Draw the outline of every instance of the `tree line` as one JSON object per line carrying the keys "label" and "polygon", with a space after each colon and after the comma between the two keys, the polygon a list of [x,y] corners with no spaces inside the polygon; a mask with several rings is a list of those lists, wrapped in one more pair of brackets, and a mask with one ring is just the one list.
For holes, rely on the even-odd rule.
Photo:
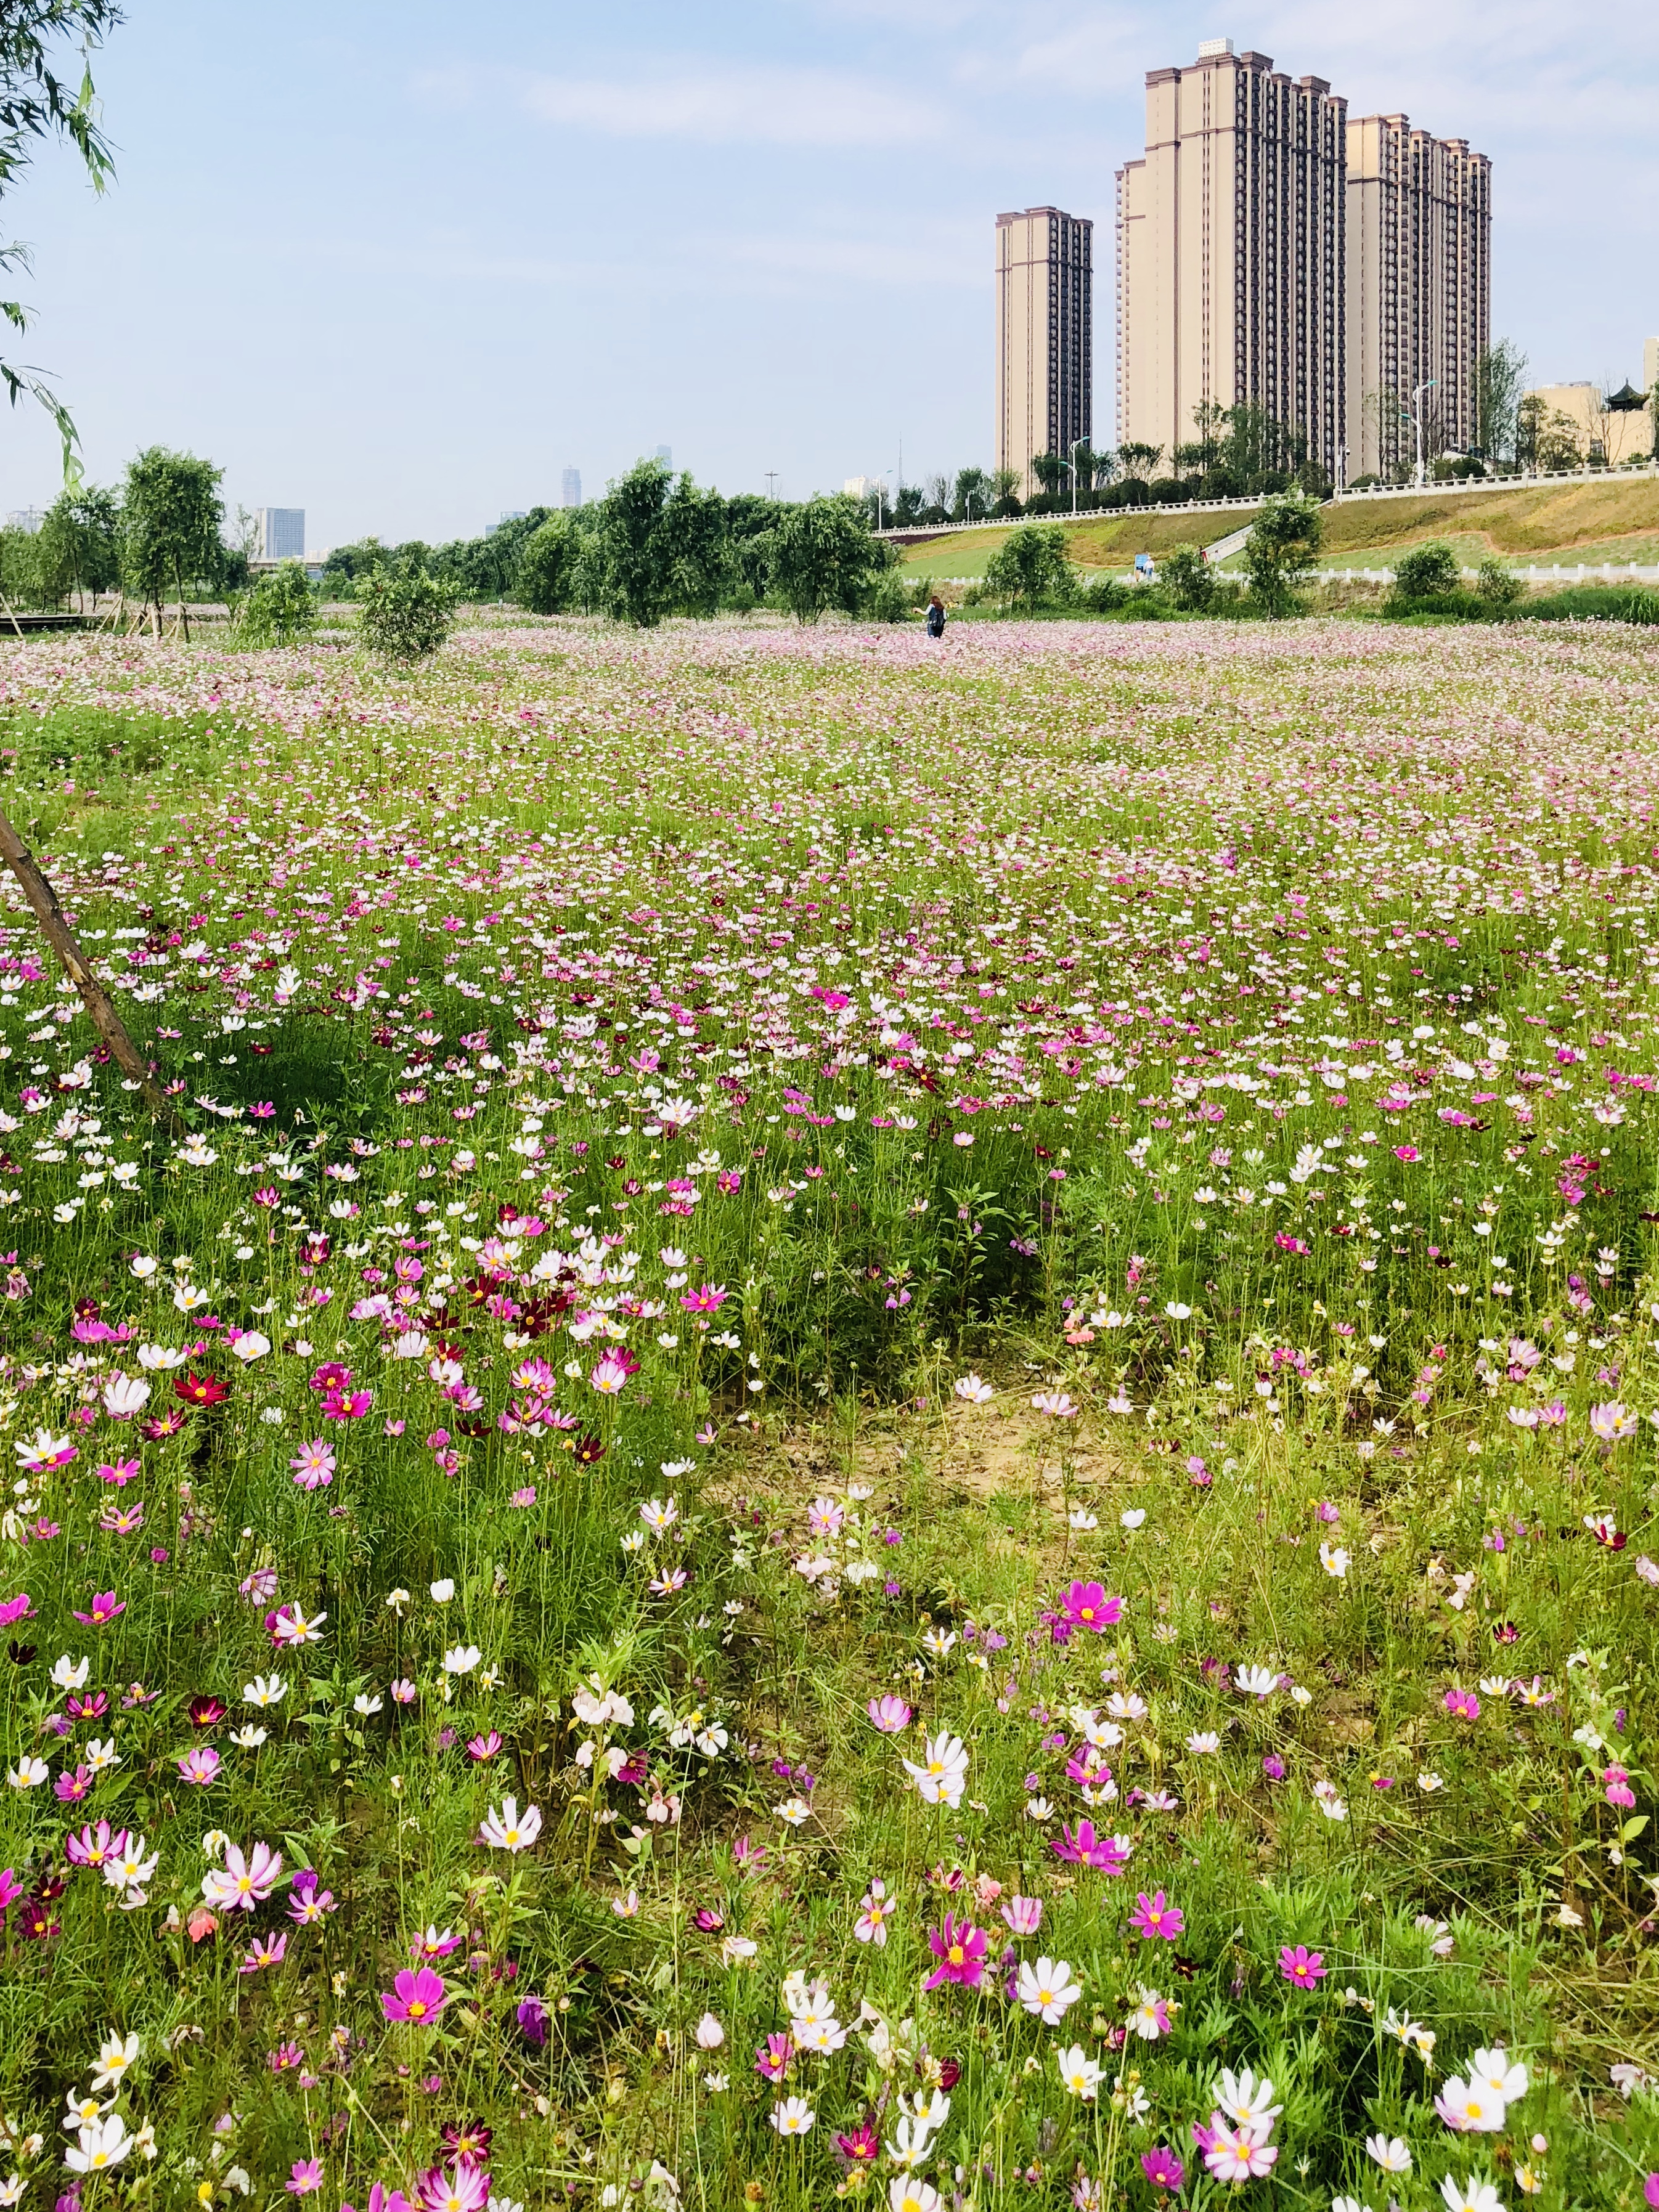
{"label": "tree line", "polygon": [[830,611],[896,620],[910,605],[893,549],[872,537],[859,501],[843,494],[790,503],[748,494],[728,497],[653,459],[641,461],[599,501],[577,509],[534,508],[483,537],[433,546],[417,540],[387,548],[373,538],[333,550],[321,579],[325,595],[357,598],[380,576],[422,577],[455,599],[513,601],[536,613],[599,613],[647,628],[672,615],[702,616],[771,606],[811,623]]}

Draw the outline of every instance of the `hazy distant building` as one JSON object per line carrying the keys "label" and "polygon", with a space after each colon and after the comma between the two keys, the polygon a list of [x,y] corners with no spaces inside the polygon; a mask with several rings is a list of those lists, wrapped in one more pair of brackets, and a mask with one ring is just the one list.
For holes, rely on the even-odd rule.
{"label": "hazy distant building", "polygon": [[5,517],[5,528],[30,535],[39,533],[46,519],[44,511],[31,507],[27,509],[9,511]]}
{"label": "hazy distant building", "polygon": [[659,444],[654,450],[654,457],[657,461],[665,465],[672,465],[672,447],[665,444]]}
{"label": "hazy distant building", "polygon": [[875,490],[877,479],[861,475],[846,478],[843,483],[843,495],[862,499]]}
{"label": "hazy distant building", "polygon": [[1491,343],[1491,164],[1461,138],[1438,140],[1396,113],[1351,119],[1346,129],[1346,309],[1348,475],[1395,475],[1413,465],[1416,446],[1411,396],[1421,385],[1425,459],[1444,451],[1465,452],[1481,444],[1477,385],[1480,356]]}
{"label": "hazy distant building", "polygon": [[1022,498],[1036,488],[1030,465],[1035,455],[1068,455],[1075,441],[1092,437],[1092,222],[1043,206],[996,216],[996,386],[995,467],[1017,471]]}
{"label": "hazy distant building", "polygon": [[306,550],[305,510],[267,507],[256,510],[256,557],[270,560],[303,559]]}
{"label": "hazy distant building", "polygon": [[581,477],[580,469],[568,465],[562,470],[561,483],[561,506],[565,508],[580,507],[582,502]]}
{"label": "hazy distant building", "polygon": [[1273,422],[1305,438],[1308,457],[1335,475],[1346,439],[1344,253],[1346,145],[1346,102],[1320,77],[1290,78],[1255,51],[1235,55],[1229,40],[1202,42],[1195,64],[1147,73],[1146,155],[1117,171],[1117,442],[1156,446],[1168,471],[1178,447],[1194,441],[1198,408],[1252,403]]}

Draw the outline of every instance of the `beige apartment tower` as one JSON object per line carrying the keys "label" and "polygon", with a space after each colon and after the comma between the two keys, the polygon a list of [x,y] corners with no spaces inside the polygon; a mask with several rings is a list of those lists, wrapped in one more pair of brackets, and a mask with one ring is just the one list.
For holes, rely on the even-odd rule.
{"label": "beige apartment tower", "polygon": [[1346,135],[1347,378],[1348,480],[1363,473],[1396,477],[1413,466],[1416,446],[1411,395],[1421,386],[1425,459],[1481,446],[1478,384],[1480,358],[1491,342],[1491,164],[1461,138],[1438,140],[1396,113],[1350,120]]}
{"label": "beige apartment tower", "polygon": [[998,215],[996,221],[996,467],[1017,471],[1022,500],[1036,489],[1030,465],[1035,455],[1053,453],[1068,456],[1074,441],[1092,437],[1092,222],[1048,206]]}
{"label": "beige apartment tower", "polygon": [[1276,72],[1270,58],[1219,40],[1202,43],[1195,65],[1147,73],[1146,155],[1117,172],[1117,442],[1158,447],[1156,473],[1172,472],[1177,449],[1195,441],[1198,409],[1251,404],[1305,447],[1306,457],[1334,476],[1346,441],[1345,360],[1346,104],[1322,79]]}

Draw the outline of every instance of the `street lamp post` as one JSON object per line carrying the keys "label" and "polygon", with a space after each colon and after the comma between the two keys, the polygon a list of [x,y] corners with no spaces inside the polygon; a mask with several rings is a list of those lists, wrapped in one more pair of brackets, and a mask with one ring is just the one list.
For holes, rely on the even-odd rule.
{"label": "street lamp post", "polygon": [[1429,380],[1413,389],[1412,414],[1415,434],[1415,489],[1423,489],[1425,465],[1424,452],[1424,425],[1420,404],[1422,396],[1426,391],[1437,386],[1437,380]]}

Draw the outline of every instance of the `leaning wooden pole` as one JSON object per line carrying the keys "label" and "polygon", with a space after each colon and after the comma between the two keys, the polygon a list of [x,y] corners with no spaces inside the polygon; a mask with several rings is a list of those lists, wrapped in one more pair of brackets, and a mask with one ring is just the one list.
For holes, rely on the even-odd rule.
{"label": "leaning wooden pole", "polygon": [[58,896],[3,810],[0,810],[0,856],[10,866],[39,921],[43,933],[79,993],[98,1034],[125,1075],[133,1081],[149,1110],[177,1129],[183,1125],[131,1039],[107,992],[93,972],[63,911]]}

